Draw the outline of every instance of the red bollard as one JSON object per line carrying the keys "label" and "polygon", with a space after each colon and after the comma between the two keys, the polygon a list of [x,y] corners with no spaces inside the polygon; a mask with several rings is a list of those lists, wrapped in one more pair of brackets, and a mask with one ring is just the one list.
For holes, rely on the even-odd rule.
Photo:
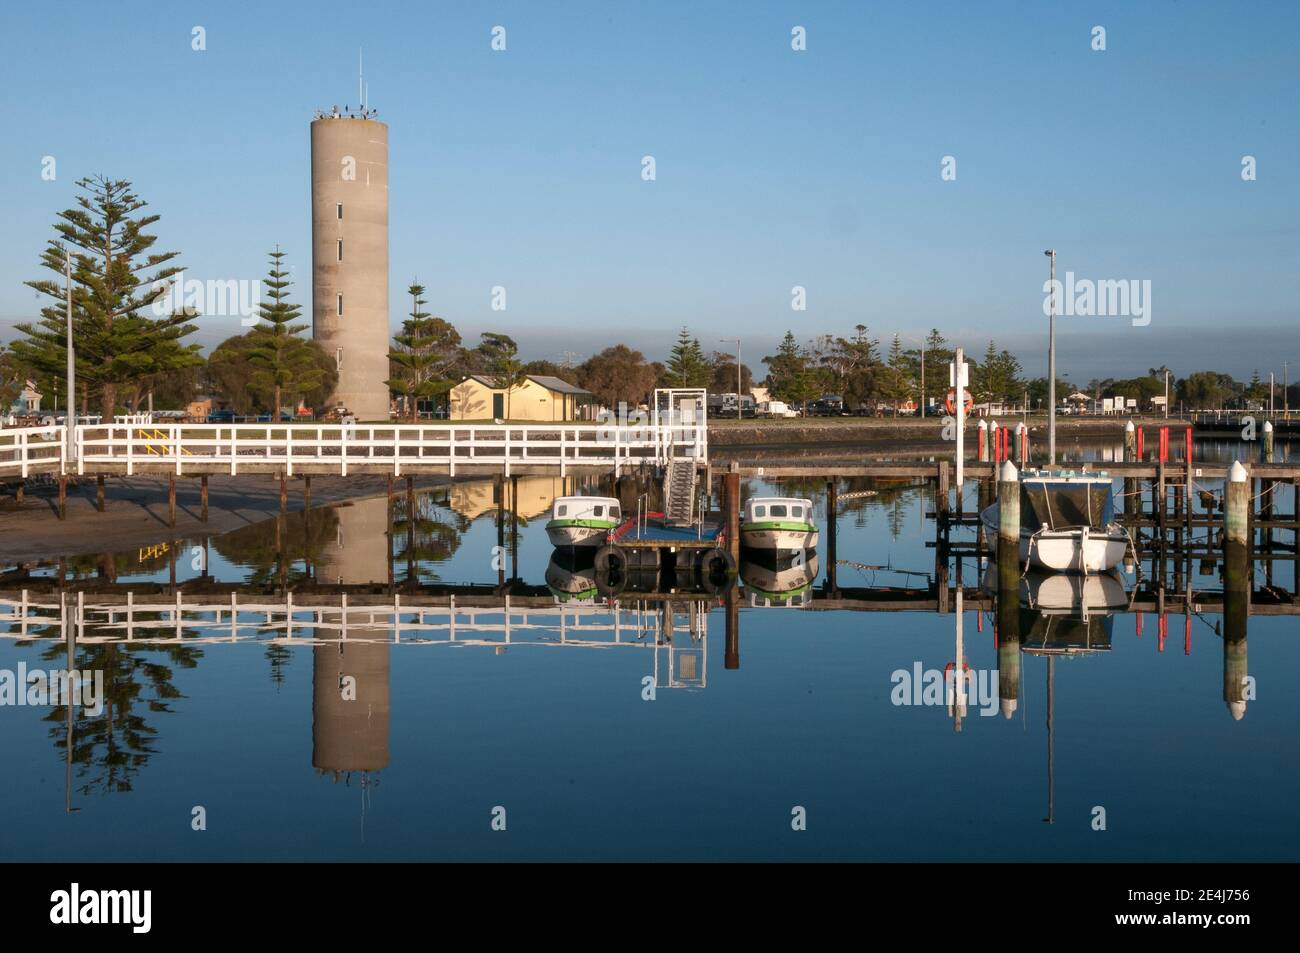
{"label": "red bollard", "polygon": [[1141,638],[1143,629],[1143,614],[1140,612],[1135,613],[1136,633],[1137,638]]}
{"label": "red bollard", "polygon": [[1168,621],[1167,614],[1160,614],[1158,622],[1158,652],[1163,653],[1166,639],[1168,632]]}
{"label": "red bollard", "polygon": [[1184,651],[1185,655],[1190,656],[1192,631],[1192,621],[1190,613],[1185,614]]}
{"label": "red bollard", "polygon": [[1168,462],[1169,444],[1169,428],[1165,426],[1160,428],[1159,433],[1159,461],[1163,463]]}
{"label": "red bollard", "polygon": [[1143,461],[1144,457],[1144,439],[1143,437],[1144,433],[1143,429],[1140,427],[1136,429],[1136,455],[1139,462]]}
{"label": "red bollard", "polygon": [[1192,428],[1188,427],[1185,431],[1185,462],[1190,466],[1193,460],[1193,449],[1194,445]]}

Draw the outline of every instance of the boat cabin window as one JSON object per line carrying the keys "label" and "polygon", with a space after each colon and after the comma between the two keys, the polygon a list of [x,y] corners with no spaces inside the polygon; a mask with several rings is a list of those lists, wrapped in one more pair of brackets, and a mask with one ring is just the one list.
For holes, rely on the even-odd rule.
{"label": "boat cabin window", "polygon": [[756,505],[754,508],[754,517],[759,518],[766,516],[766,505]]}
{"label": "boat cabin window", "polygon": [[619,519],[620,512],[619,507],[615,505],[611,505],[609,508],[609,519],[616,521]]}
{"label": "boat cabin window", "polygon": [[772,504],[770,507],[770,515],[773,517],[785,517],[787,514],[787,507],[783,504]]}
{"label": "boat cabin window", "polygon": [[564,517],[567,513],[567,505],[563,504],[557,506],[556,513],[557,517]]}
{"label": "boat cabin window", "polygon": [[602,517],[604,509],[602,505],[594,505],[592,508],[592,517]]}
{"label": "boat cabin window", "polygon": [[790,514],[792,518],[802,518],[803,511],[801,506],[792,506],[791,509]]}

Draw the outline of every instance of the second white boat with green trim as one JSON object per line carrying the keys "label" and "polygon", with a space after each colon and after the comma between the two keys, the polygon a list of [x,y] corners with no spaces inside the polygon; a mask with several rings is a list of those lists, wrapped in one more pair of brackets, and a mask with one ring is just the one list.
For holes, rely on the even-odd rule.
{"label": "second white boat with green trim", "polygon": [[812,501],[806,498],[756,497],[746,501],[741,521],[740,532],[742,546],[756,550],[779,551],[814,550],[818,543],[818,529],[812,521],[813,507]]}
{"label": "second white boat with green trim", "polygon": [[610,533],[619,527],[621,516],[620,504],[616,498],[589,496],[568,496],[557,498],[553,505],[552,517],[546,527],[548,538],[554,547],[587,547],[598,548],[606,544]]}

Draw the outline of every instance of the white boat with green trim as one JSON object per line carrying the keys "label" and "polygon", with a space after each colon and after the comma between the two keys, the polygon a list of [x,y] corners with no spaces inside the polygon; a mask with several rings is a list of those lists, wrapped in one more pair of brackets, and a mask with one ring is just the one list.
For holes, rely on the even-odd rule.
{"label": "white boat with green trim", "polygon": [[790,551],[815,549],[818,543],[818,529],[812,521],[813,507],[811,500],[805,498],[755,497],[746,502],[742,516],[740,531],[742,546],[753,550]]}
{"label": "white boat with green trim", "polygon": [[589,496],[558,497],[553,504],[552,517],[546,527],[548,538],[554,547],[585,547],[598,548],[606,544],[610,533],[619,526],[621,517],[620,503],[616,498]]}

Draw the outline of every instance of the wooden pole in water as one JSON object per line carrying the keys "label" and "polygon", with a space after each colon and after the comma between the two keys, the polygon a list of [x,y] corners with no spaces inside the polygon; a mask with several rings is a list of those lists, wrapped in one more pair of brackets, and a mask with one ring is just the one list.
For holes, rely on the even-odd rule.
{"label": "wooden pole in water", "polygon": [[1265,421],[1263,428],[1263,447],[1266,462],[1270,463],[1274,462],[1274,429],[1270,421]]}
{"label": "wooden pole in water", "polygon": [[950,477],[949,465],[946,460],[940,460],[937,465],[936,515],[941,522],[947,521],[949,509]]}
{"label": "wooden pole in water", "polygon": [[740,477],[737,464],[733,462],[732,467],[724,476],[724,482],[726,501],[726,528],[728,550],[738,567],[740,558]]}
{"label": "wooden pole in water", "polygon": [[283,518],[287,511],[287,481],[286,474],[282,471],[279,475],[279,509],[280,517]]}
{"label": "wooden pole in water", "polygon": [[60,473],[58,484],[58,518],[63,521],[66,517],[66,509],[67,479],[66,475]]}
{"label": "wooden pole in water", "polygon": [[836,570],[837,556],[837,481],[833,478],[827,481],[827,520],[828,540],[827,563],[827,581],[829,590],[833,596],[838,596],[837,574]]}
{"label": "wooden pole in water", "polygon": [[519,516],[518,485],[518,475],[511,475],[511,540],[510,544],[511,558],[511,576],[515,579],[519,579],[518,566]]}
{"label": "wooden pole in water", "polygon": [[998,561],[997,624],[996,628],[1000,708],[1004,717],[1010,719],[1018,707],[1018,692],[1020,681],[1020,620],[1018,547],[998,546]]}
{"label": "wooden pole in water", "polygon": [[1018,558],[1021,520],[1020,509],[1020,486],[1018,470],[1012,462],[1006,461],[1000,469],[998,479],[999,524],[998,535],[999,549],[1014,548]]}
{"label": "wooden pole in water", "polygon": [[96,476],[96,509],[102,514],[105,510],[105,479],[102,473]]}
{"label": "wooden pole in water", "polygon": [[1246,663],[1246,634],[1251,584],[1249,544],[1249,483],[1246,469],[1236,460],[1230,469],[1225,489],[1224,580],[1224,700],[1234,720],[1240,720],[1245,714],[1247,697],[1245,691]]}
{"label": "wooden pole in water", "polygon": [[505,582],[505,501],[504,479],[502,474],[497,474],[494,478],[497,503],[497,517],[496,521],[497,537],[496,559],[498,566],[498,585],[503,586]]}
{"label": "wooden pole in water", "polygon": [[205,474],[200,477],[201,515],[201,519],[205,524],[208,520],[208,501],[209,497],[208,476]]}
{"label": "wooden pole in water", "polygon": [[739,596],[737,587],[733,585],[728,588],[725,598],[725,636],[724,669],[729,670],[738,670],[740,666],[739,621],[738,607],[739,603]]}
{"label": "wooden pole in water", "polygon": [[15,495],[15,502],[21,504],[24,500],[25,481],[19,480],[17,484]]}
{"label": "wooden pole in water", "polygon": [[304,510],[310,509],[311,505],[311,474],[304,475]]}
{"label": "wooden pole in water", "polygon": [[1248,533],[1250,500],[1248,473],[1239,461],[1234,461],[1229,471],[1225,492],[1224,542],[1248,547],[1249,539]]}
{"label": "wooden pole in water", "polygon": [[176,490],[175,473],[169,474],[168,495],[169,523],[169,527],[174,527],[176,520]]}
{"label": "wooden pole in water", "polygon": [[387,563],[387,582],[389,595],[393,594],[394,586],[394,493],[393,478],[392,474],[387,474],[386,510]]}
{"label": "wooden pole in water", "polygon": [[415,581],[416,575],[416,500],[412,476],[408,476],[406,489],[407,501],[407,523],[408,527],[407,536],[407,579],[408,583]]}

